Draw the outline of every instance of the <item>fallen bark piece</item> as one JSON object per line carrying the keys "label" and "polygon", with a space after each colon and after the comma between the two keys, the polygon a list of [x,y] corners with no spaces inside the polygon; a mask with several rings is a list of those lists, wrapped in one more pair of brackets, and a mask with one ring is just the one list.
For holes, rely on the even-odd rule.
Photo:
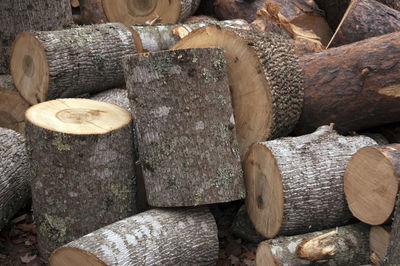
{"label": "fallen bark piece", "polygon": [[38,232],[38,248],[42,256],[47,258],[54,249],[101,227],[133,214],[136,210],[135,201],[135,187],[133,154],[132,123],[131,115],[124,109],[116,105],[85,99],[59,99],[35,105],[28,109],[26,113],[26,123],[27,145],[31,160],[35,163],[36,176],[32,183],[32,199],[33,211]]}
{"label": "fallen bark piece", "polygon": [[200,208],[198,209],[155,209],[135,215],[102,228],[70,243],[54,251],[50,259],[50,265],[55,266],[84,265],[177,265],[215,265],[218,258],[218,245],[217,228],[214,218],[208,209]]}
{"label": "fallen bark piece", "polygon": [[369,238],[370,252],[371,261],[377,265],[383,265],[384,259],[386,255],[388,246],[390,241],[390,227],[388,226],[372,226],[370,230]]}
{"label": "fallen bark piece", "polygon": [[196,29],[209,25],[216,25],[220,27],[233,26],[239,26],[249,25],[246,21],[238,19],[237,20],[221,21],[204,21],[195,23],[183,24],[159,25],[135,25],[131,27],[131,28],[135,42],[135,46],[138,53],[153,51],[168,50],[180,40],[185,37],[191,32]]}
{"label": "fallen bark piece", "polygon": [[290,235],[325,229],[340,225],[345,225],[351,221],[352,216],[348,208],[343,190],[343,178],[347,163],[352,155],[360,148],[371,145],[376,145],[375,141],[365,136],[346,137],[339,135],[329,126],[322,126],[314,133],[298,137],[289,137],[260,143],[253,145],[245,162],[244,166],[246,187],[248,192],[246,204],[249,215],[257,231],[267,238],[272,238],[277,234]]}
{"label": "fallen bark piece", "polygon": [[327,47],[335,47],[363,40],[369,38],[386,34],[398,31],[400,31],[400,11],[395,10],[384,5],[375,0],[352,0],[349,5],[335,33],[329,43]]}
{"label": "fallen bark piece", "polygon": [[11,59],[11,71],[15,85],[21,94],[31,105],[48,100],[59,98],[74,97],[86,93],[94,93],[110,88],[120,87],[124,85],[124,79],[121,61],[122,56],[136,52],[131,32],[123,24],[113,23],[108,23],[75,28],[60,31],[38,32],[24,32],[18,36],[13,45]]}
{"label": "fallen bark piece", "polygon": [[28,202],[31,197],[30,188],[30,183],[34,174],[31,168],[26,152],[25,145],[25,138],[21,135],[13,130],[0,127],[0,206],[0,229],[2,229],[17,212]]}
{"label": "fallen bark piece", "polygon": [[152,25],[160,23],[161,24],[174,24],[180,22],[182,22],[193,14],[199,6],[201,0],[171,0],[167,1],[149,0],[122,0],[118,1],[112,0],[103,0],[103,6],[107,19],[111,22],[119,22],[127,26],[144,24],[148,24]]}
{"label": "fallen bark piece", "polygon": [[[399,265],[400,263],[400,197],[398,197],[394,214],[394,217],[393,222],[391,228],[390,240],[389,244],[385,258],[385,264],[392,265]],[[398,162],[396,166],[398,170],[400,165]]]}
{"label": "fallen bark piece", "polygon": [[13,83],[11,75],[0,75],[0,127],[11,129],[19,133],[24,135],[25,123],[24,124],[25,111],[28,109],[29,105],[21,96],[15,87]]}
{"label": "fallen bark piece", "polygon": [[0,74],[9,73],[9,67],[10,49],[15,38],[20,32],[35,30],[51,30],[56,29],[72,22],[72,12],[69,0],[62,0],[58,1],[50,0],[2,0],[0,4]]}
{"label": "fallen bark piece", "polygon": [[399,121],[400,113],[400,70],[397,66],[400,59],[400,32],[396,32],[354,43],[326,50],[322,52],[302,55],[299,60],[304,74],[304,102],[300,119],[295,129],[295,133],[299,135],[311,132],[321,125],[335,123],[335,129],[342,133],[363,129]]}
{"label": "fallen bark piece", "polygon": [[344,190],[349,208],[355,217],[364,222],[373,225],[378,225],[383,223],[390,218],[395,206],[399,190],[400,172],[400,144],[388,144],[390,145],[375,146],[362,148],[353,155],[347,166],[344,179]]}
{"label": "fallen bark piece", "polygon": [[232,96],[236,129],[240,150],[240,154],[243,161],[250,146],[256,142],[288,135],[292,130],[301,112],[303,101],[303,86],[302,73],[292,47],[285,38],[277,34],[226,27],[222,28],[212,25],[195,30],[176,44],[172,49],[208,47],[222,47],[226,50],[227,70],[228,78]]}
{"label": "fallen bark piece", "polygon": [[244,198],[245,192],[238,147],[236,139],[230,93],[226,76],[226,63],[223,48],[205,48],[200,49],[170,50],[156,53],[140,54],[125,57],[123,61],[129,98],[138,130],[138,143],[139,155],[142,165],[148,203],[152,206],[163,207],[190,206],[232,201]]}
{"label": "fallen bark piece", "polygon": [[368,240],[369,226],[361,223],[350,225],[322,231],[293,236],[281,237],[265,241],[259,244],[256,255],[256,265],[285,265],[289,266],[302,265],[364,265],[369,263],[369,244]]}

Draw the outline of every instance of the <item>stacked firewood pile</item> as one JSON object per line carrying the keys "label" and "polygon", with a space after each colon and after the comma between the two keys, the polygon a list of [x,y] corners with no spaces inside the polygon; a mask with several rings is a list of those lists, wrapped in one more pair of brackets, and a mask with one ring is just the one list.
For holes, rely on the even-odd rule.
{"label": "stacked firewood pile", "polygon": [[[22,207],[32,200],[36,239],[40,255],[54,265],[209,265],[222,264],[215,209],[233,201],[246,202],[237,212],[231,228],[232,234],[259,245],[253,259],[257,265],[288,265],[321,264],[331,265],[400,264],[400,123],[400,7],[397,1],[355,0],[350,1],[218,0],[174,0],[166,1],[115,0],[7,1],[0,2],[0,128],[0,229],[9,223]],[[236,259],[233,264],[250,263]]]}

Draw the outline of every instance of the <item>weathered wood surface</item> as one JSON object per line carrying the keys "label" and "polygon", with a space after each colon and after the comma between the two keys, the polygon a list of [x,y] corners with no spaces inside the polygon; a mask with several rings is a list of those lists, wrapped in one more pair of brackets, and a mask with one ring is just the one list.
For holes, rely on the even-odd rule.
{"label": "weathered wood surface", "polygon": [[208,209],[204,208],[196,209],[154,209],[128,218],[109,225],[70,243],[54,251],[50,260],[51,265],[58,266],[81,265],[85,262],[89,265],[215,265],[218,258],[218,244],[217,227],[214,218]]}
{"label": "weathered wood surface", "polygon": [[142,166],[148,202],[151,206],[165,207],[178,206],[189,206],[231,201],[244,198],[245,194],[238,147],[236,139],[230,93],[227,80],[225,54],[221,48],[172,50],[155,53],[140,54],[128,56],[123,59],[127,87],[134,117],[138,130],[138,142],[139,156]]}

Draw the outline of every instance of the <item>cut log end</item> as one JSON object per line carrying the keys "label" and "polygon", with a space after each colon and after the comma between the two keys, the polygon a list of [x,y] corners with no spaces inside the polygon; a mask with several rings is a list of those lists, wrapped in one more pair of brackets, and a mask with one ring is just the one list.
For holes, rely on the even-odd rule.
{"label": "cut log end", "polygon": [[[372,257],[374,261],[380,262],[384,261],[384,259],[386,255],[390,240],[390,231],[388,231],[385,227],[381,226],[372,226],[370,230],[369,238],[369,242],[371,254],[371,259]],[[383,263],[379,264],[377,265],[383,265],[381,264]]]}
{"label": "cut log end", "polygon": [[99,259],[93,254],[84,250],[72,247],[61,247],[56,250],[51,254],[50,261],[50,265],[57,266],[81,265],[102,266],[106,266],[106,264]]}
{"label": "cut log end", "polygon": [[250,151],[245,162],[246,187],[248,194],[246,200],[246,206],[250,217],[257,231],[267,238],[272,238],[278,233],[282,223],[284,203],[283,187],[282,180],[278,166],[274,157],[270,150],[262,144],[255,144]]}
{"label": "cut log end", "polygon": [[49,83],[49,70],[47,58],[43,47],[33,34],[24,31],[23,33],[19,34],[13,44],[11,52],[10,70],[13,77],[14,83],[23,98],[31,104],[35,104],[44,101],[47,95]]}
{"label": "cut log end", "polygon": [[384,223],[390,216],[394,208],[398,191],[399,184],[398,180],[399,178],[396,173],[392,163],[381,150],[373,146],[369,146],[359,150],[350,160],[347,166],[344,178],[344,190],[349,207],[354,216],[366,223],[372,225],[378,225]]}
{"label": "cut log end", "polygon": [[280,264],[277,260],[273,255],[271,251],[271,246],[265,241],[258,245],[256,253],[256,265],[264,265],[279,266]]}
{"label": "cut log end", "polygon": [[26,113],[26,119],[34,125],[54,131],[64,133],[81,135],[100,134],[105,134],[117,129],[121,128],[126,125],[131,121],[131,116],[129,112],[122,108],[116,105],[85,99],[56,99],[58,100],[47,101],[29,108]]}

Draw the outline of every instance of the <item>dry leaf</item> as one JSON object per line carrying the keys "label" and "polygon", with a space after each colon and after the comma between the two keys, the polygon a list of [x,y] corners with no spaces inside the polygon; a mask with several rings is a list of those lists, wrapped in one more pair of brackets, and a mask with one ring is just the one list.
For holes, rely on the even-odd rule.
{"label": "dry leaf", "polygon": [[8,257],[5,255],[0,253],[0,259],[6,259]]}
{"label": "dry leaf", "polygon": [[15,224],[20,222],[26,219],[27,215],[28,214],[24,214],[12,220],[12,223],[16,223]]}
{"label": "dry leaf", "polygon": [[20,257],[20,258],[22,262],[27,264],[28,263],[35,259],[38,256],[36,255],[31,256],[29,253],[24,254],[26,255]]}
{"label": "dry leaf", "polygon": [[18,224],[16,227],[24,232],[33,232],[35,227],[34,224]]}
{"label": "dry leaf", "polygon": [[256,255],[255,253],[251,251],[247,251],[244,255],[244,257],[250,260],[254,260],[256,259]]}

